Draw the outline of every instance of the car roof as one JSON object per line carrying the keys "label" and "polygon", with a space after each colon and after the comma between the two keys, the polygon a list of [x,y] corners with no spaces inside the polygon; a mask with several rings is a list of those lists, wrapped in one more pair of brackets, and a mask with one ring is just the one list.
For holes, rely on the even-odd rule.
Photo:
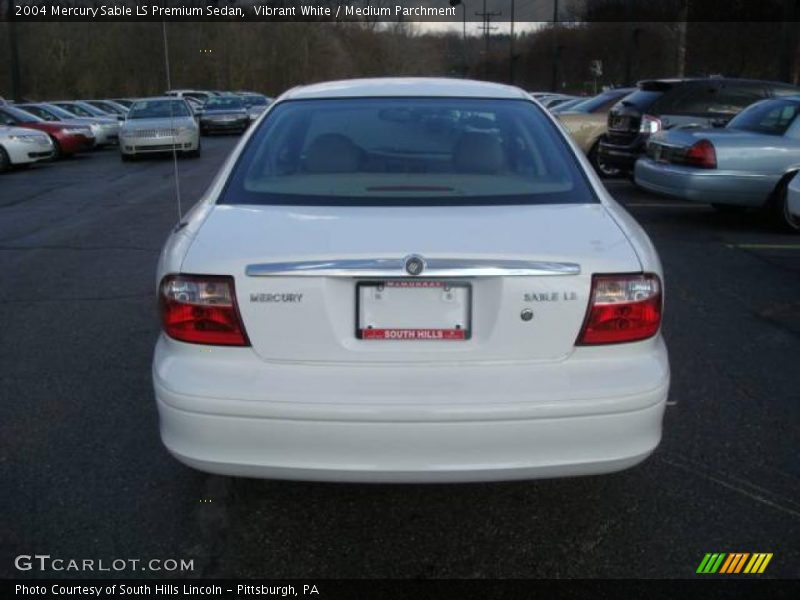
{"label": "car roof", "polygon": [[135,99],[134,102],[143,101],[156,101],[154,100],[163,101],[175,101],[177,102],[184,101],[183,98],[172,96],[156,96],[154,97],[146,97]]}
{"label": "car roof", "polygon": [[638,87],[653,85],[665,84],[674,85],[686,83],[705,82],[744,83],[759,84],[771,86],[788,87],[796,87],[788,83],[765,80],[744,78],[713,76],[707,77],[666,78],[657,79],[647,79],[636,82]]}
{"label": "car roof", "polygon": [[463,97],[509,99],[529,99],[528,94],[519,88],[507,85],[470,80],[442,78],[372,78],[370,79],[355,79],[318,83],[291,89],[283,94],[282,100],[369,97]]}

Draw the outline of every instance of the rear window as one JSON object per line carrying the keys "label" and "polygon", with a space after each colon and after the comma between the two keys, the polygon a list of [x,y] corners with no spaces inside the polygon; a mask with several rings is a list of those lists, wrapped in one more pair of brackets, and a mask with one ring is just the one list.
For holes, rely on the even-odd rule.
{"label": "rear window", "polygon": [[589,113],[600,112],[605,112],[630,92],[614,91],[609,91],[587,99],[580,102],[574,105],[570,108],[571,112]]}
{"label": "rear window", "polygon": [[250,140],[235,167],[220,203],[235,204],[284,204],[407,205],[583,203],[597,201],[576,160],[559,131],[537,106],[527,101],[448,98],[369,98],[286,101],[274,107]]}
{"label": "rear window", "polygon": [[780,99],[761,102],[751,106],[743,111],[729,122],[726,127],[770,135],[782,136],[796,119],[800,110],[800,102]]}
{"label": "rear window", "polygon": [[745,107],[764,98],[766,91],[760,86],[745,83],[710,81],[682,85],[664,96],[653,109],[656,114],[699,115],[715,114],[730,116],[737,114]]}
{"label": "rear window", "polygon": [[231,110],[242,109],[244,106],[243,101],[237,97],[210,97],[205,103],[205,108],[208,110]]}
{"label": "rear window", "polygon": [[133,104],[128,114],[128,119],[134,120],[139,119],[174,118],[175,117],[190,117],[191,114],[184,100],[158,99],[156,100],[140,100]]}
{"label": "rear window", "polygon": [[623,98],[622,103],[627,106],[635,107],[641,111],[647,111],[658,99],[662,97],[663,92],[659,91],[649,91],[640,89]]}

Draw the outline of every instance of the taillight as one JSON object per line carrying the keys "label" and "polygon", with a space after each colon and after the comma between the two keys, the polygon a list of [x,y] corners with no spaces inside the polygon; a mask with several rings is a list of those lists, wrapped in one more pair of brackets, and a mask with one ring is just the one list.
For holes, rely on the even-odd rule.
{"label": "taillight", "polygon": [[684,156],[684,163],[693,166],[702,168],[713,169],[717,167],[717,163],[715,149],[712,143],[706,139],[701,139],[690,147],[686,152]]}
{"label": "taillight", "polygon": [[200,344],[234,346],[250,346],[249,342],[241,320],[235,298],[234,281],[231,276],[169,275],[162,280],[160,288],[160,303],[163,329],[168,336],[180,341]]}
{"label": "taillight", "polygon": [[642,116],[640,123],[640,132],[643,133],[654,134],[662,130],[662,123],[660,119],[656,117],[646,114]]}
{"label": "taillight", "polygon": [[656,274],[626,274],[622,275],[594,275],[592,279],[592,294],[583,327],[577,341],[577,345],[611,344],[638,341],[654,336],[657,332],[661,323],[662,305],[662,294],[660,280]]}

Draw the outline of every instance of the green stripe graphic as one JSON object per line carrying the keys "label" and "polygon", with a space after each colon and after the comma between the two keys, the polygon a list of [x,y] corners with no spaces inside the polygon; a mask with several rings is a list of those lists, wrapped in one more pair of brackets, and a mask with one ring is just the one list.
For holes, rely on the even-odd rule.
{"label": "green stripe graphic", "polygon": [[703,573],[705,572],[705,568],[710,559],[711,555],[710,553],[706,553],[696,571],[696,573]]}
{"label": "green stripe graphic", "polygon": [[718,553],[708,554],[707,552],[697,569],[696,573],[713,574],[717,572],[726,556],[726,553]]}

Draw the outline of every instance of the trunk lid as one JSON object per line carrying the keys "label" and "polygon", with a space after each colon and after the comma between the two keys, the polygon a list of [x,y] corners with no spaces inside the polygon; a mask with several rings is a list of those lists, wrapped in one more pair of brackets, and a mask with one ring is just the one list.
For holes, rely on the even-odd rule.
{"label": "trunk lid", "polygon": [[[216,205],[184,258],[183,273],[234,276],[240,313],[255,352],[267,361],[388,362],[535,360],[556,360],[571,352],[585,317],[593,273],[638,272],[641,266],[631,244],[601,204],[440,207],[361,207]],[[357,283],[370,277],[311,275],[252,276],[245,273],[248,266],[301,261],[349,261],[400,260],[416,253],[431,262],[456,259],[476,262],[505,259],[579,264],[580,274],[564,275],[458,277],[472,286],[470,339],[455,341],[411,340],[366,340],[357,338]],[[524,309],[532,309],[534,317],[526,322],[520,315]]]}
{"label": "trunk lid", "polygon": [[[774,158],[772,153],[763,153],[764,145],[777,146],[781,145],[781,138],[776,136],[767,136],[759,133],[727,128],[711,128],[687,127],[671,129],[653,136],[648,143],[647,156],[655,161],[673,164],[682,164],[687,150],[701,140],[708,140],[713,144],[716,154],[718,168],[727,168],[732,162],[740,165],[747,163],[750,171],[759,171],[762,163],[766,163],[767,171]],[[766,160],[760,160],[763,155]]]}

